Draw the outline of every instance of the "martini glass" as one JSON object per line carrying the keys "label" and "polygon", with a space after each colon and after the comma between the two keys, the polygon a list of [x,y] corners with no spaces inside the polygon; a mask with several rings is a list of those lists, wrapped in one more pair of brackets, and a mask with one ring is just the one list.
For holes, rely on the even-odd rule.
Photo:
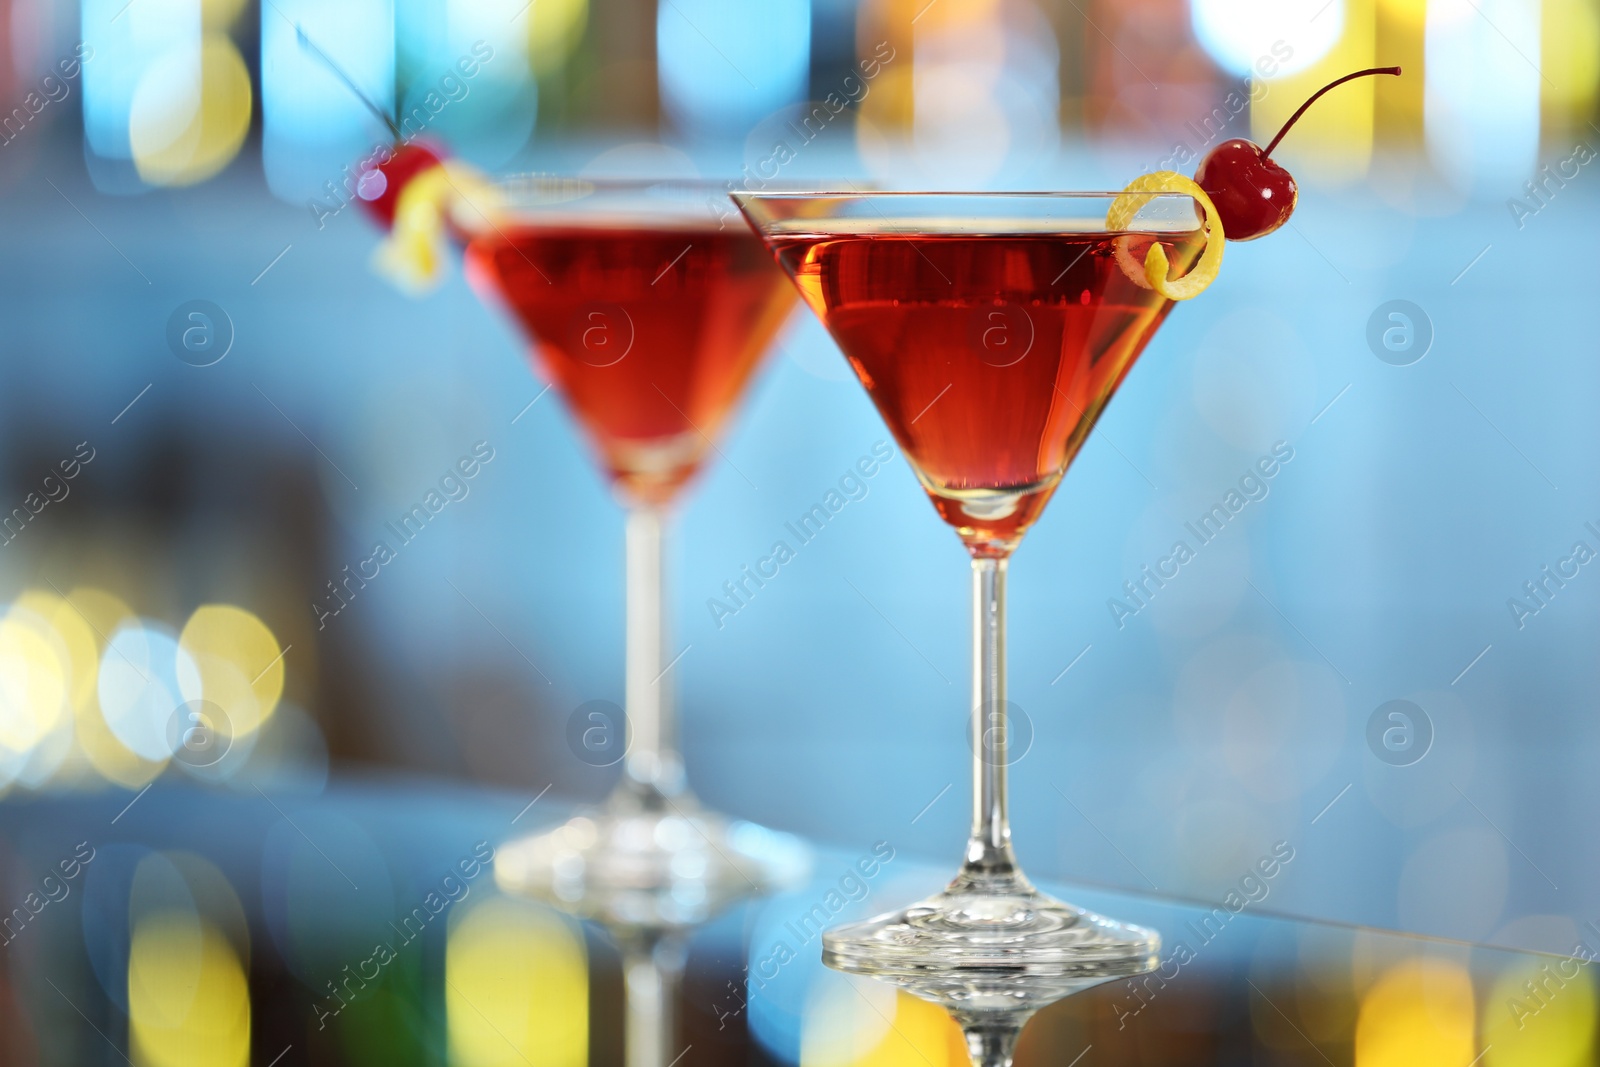
{"label": "martini glass", "polygon": [[1187,195],[1151,195],[1125,230],[1107,229],[1107,212],[1119,194],[782,193],[733,196],[836,341],[901,447],[940,516],[953,527],[971,556],[973,655],[971,720],[974,782],[971,833],[961,871],[942,893],[903,909],[824,934],[824,961],[839,970],[881,976],[951,1008],[985,1062],[999,1062],[1027,1010],[1101,981],[1150,970],[1157,962],[1159,935],[1052,899],[1033,888],[1014,856],[1008,819],[1005,588],[1009,557],[1047,503],[1109,400],[1172,306],[1146,285],[1142,264],[1152,243],[1160,241],[1177,271],[1190,267],[1205,244],[1197,206]]}
{"label": "martini glass", "polygon": [[627,512],[625,724],[596,713],[577,733],[587,763],[623,762],[623,777],[606,802],[550,832],[511,843],[499,851],[495,877],[504,888],[545,898],[617,930],[650,931],[698,922],[734,898],[778,886],[803,871],[806,855],[796,839],[709,812],[688,790],[678,747],[671,672],[682,650],[673,646],[664,617],[664,534],[672,508],[701,466],[748,380],[793,305],[793,293],[757,238],[727,208],[726,185],[700,182],[597,181],[532,177],[500,182],[497,211],[458,210],[453,223],[467,235],[466,274],[482,297],[503,307],[527,334],[532,360],[564,397]]}

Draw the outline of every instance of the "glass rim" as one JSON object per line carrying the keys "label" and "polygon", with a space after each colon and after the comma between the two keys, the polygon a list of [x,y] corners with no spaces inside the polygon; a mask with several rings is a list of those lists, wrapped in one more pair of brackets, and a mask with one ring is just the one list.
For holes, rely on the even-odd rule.
{"label": "glass rim", "polygon": [[[734,222],[744,225],[732,193],[740,192],[745,180],[735,177],[674,176],[648,173],[632,176],[589,176],[546,172],[522,172],[491,176],[488,182],[500,199],[502,208],[513,222],[559,221],[583,225],[606,219],[653,228],[720,229]],[[459,211],[453,213],[458,224],[468,232],[484,229],[484,220]],[[799,181],[781,184],[776,191],[813,192],[822,183]]]}
{"label": "glass rim", "polygon": [[[554,191],[641,192],[657,189],[699,193],[707,192],[730,196],[745,195],[750,191],[739,188],[743,180],[736,177],[723,178],[696,176],[647,175],[631,176],[595,176],[539,172],[522,172],[489,176],[489,183],[503,193]],[[773,195],[824,195],[817,182],[795,180],[787,183],[779,182]],[[870,193],[878,191],[868,188],[861,192]]]}
{"label": "glass rim", "polygon": [[1001,190],[979,191],[957,190],[865,190],[774,191],[730,191],[729,195],[735,198],[786,200],[817,198],[898,198],[902,197],[935,198],[980,198],[1112,199],[1126,195],[1144,196],[1152,199],[1180,197],[1194,201],[1195,197],[1190,193],[1170,191],[1088,190]]}
{"label": "glass rim", "polygon": [[596,227],[614,226],[660,230],[702,231],[723,228],[739,220],[739,212],[728,197],[729,181],[703,178],[644,175],[629,177],[584,177],[572,174],[526,172],[493,176],[488,180],[499,201],[495,218],[457,208],[451,212],[454,222],[467,234],[498,231],[503,224]]}
{"label": "glass rim", "polygon": [[[931,236],[1026,236],[1107,233],[1137,233],[1169,236],[1203,231],[1206,215],[1201,201],[1189,192],[1063,190],[970,192],[955,190],[859,190],[836,192],[735,192],[730,197],[754,228],[769,240],[790,236],[889,236],[919,233]],[[1104,224],[1117,200],[1137,196],[1135,215],[1115,231]],[[1185,217],[1162,217],[1177,212]]]}

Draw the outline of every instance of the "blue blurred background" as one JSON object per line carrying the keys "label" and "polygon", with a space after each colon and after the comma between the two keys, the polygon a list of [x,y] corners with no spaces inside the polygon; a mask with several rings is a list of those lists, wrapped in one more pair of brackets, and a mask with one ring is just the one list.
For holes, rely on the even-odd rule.
{"label": "blue blurred background", "polygon": [[[1112,189],[1157,166],[1186,171],[1223,137],[1266,139],[1312,89],[1349,68],[1403,62],[1403,81],[1347,85],[1308,116],[1277,153],[1302,184],[1293,224],[1264,242],[1231,246],[1216,285],[1177,310],[1134,370],[1013,565],[1011,687],[1033,740],[1011,776],[1020,856],[1037,875],[1214,900],[1279,839],[1301,856],[1271,907],[1315,917],[1523,947],[1570,949],[1578,923],[1600,919],[1595,697],[1600,535],[1593,288],[1600,13],[1594,0],[1317,0],[1310,2],[959,0],[353,0],[0,0],[0,515],[21,507],[0,556],[0,787],[10,803],[191,775],[163,750],[164,709],[203,693],[243,724],[235,754],[203,777],[209,789],[298,788],[389,769],[571,799],[603,797],[614,773],[585,766],[566,747],[567,717],[586,700],[622,700],[622,518],[555,394],[542,395],[515,331],[454,276],[424,299],[397,294],[370,269],[378,234],[342,184],[385,131],[294,36],[297,24],[383,107],[427,114],[428,135],[485,170],[685,172],[738,180],[789,145],[783,180],[869,179],[890,187]],[[820,326],[797,312],[684,509],[672,543],[684,752],[692,786],[712,806],[855,851],[877,840],[954,863],[966,829],[967,576],[963,553],[898,457],[738,614],[717,623],[707,605],[887,433]],[[338,613],[320,620],[312,605],[478,441],[495,456],[458,500]],[[1292,456],[1197,558],[1146,599],[1125,591],[1273,449]],[[200,300],[215,362],[174,355]],[[848,103],[805,144],[793,128],[831,95]],[[450,73],[482,41],[493,53],[471,78]]]}

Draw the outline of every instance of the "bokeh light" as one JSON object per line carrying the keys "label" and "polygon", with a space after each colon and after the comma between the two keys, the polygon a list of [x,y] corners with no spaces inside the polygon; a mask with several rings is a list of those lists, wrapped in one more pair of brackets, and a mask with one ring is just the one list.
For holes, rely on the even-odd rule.
{"label": "bokeh light", "polygon": [[[57,627],[72,653],[82,695],[75,707],[78,745],[91,767],[109,783],[131,789],[140,788],[154,778],[167,764],[165,752],[158,758],[145,758],[124,744],[110,728],[101,709],[98,688],[99,660],[108,648],[109,637],[134,617],[134,612],[121,598],[101,588],[79,587],[69,591],[63,603],[54,612]],[[78,658],[88,654],[88,662],[80,666]],[[89,644],[84,644],[86,630]]]}
{"label": "bokeh light", "polygon": [[946,1011],[936,1005],[885,986],[880,993],[871,989],[871,979],[843,979],[818,985],[807,1006],[801,1044],[800,1067],[965,1067],[969,1060],[961,1031]]}
{"label": "bokeh light", "polygon": [[200,689],[200,674],[191,656],[179,646],[175,637],[160,623],[142,619],[123,624],[112,635],[100,663],[98,690],[101,709],[110,730],[123,745],[145,760],[164,761],[173,753],[168,731],[172,717],[186,700],[182,693]]}
{"label": "bokeh light", "polygon": [[536,76],[545,78],[559,72],[565,65],[581,41],[588,24],[589,0],[539,0],[528,9],[529,31],[528,53]]}
{"label": "bokeh light", "polygon": [[[224,782],[250,761],[258,734],[280,703],[286,678],[285,649],[257,614],[231,604],[208,604],[194,610],[177,639],[164,625],[138,619],[123,599],[101,588],[79,587],[64,595],[56,590],[25,589],[0,615],[0,792],[14,784],[26,787],[92,788],[105,783],[136,789],[156,777],[183,743],[183,768],[206,781]],[[310,759],[308,786],[325,776],[326,751],[316,724],[302,714],[286,733],[272,742],[270,774],[300,776],[302,760]],[[191,722],[202,714],[216,750],[193,751]]]}
{"label": "bokeh light", "polygon": [[1355,1067],[1468,1067],[1482,1050],[1475,1046],[1475,1007],[1472,983],[1465,969],[1450,961],[1418,958],[1405,960],[1390,967],[1363,995],[1357,1023],[1355,1046]]}
{"label": "bokeh light", "polygon": [[249,0],[201,0],[202,18],[205,30],[226,30],[232,27],[247,7]]}
{"label": "bokeh light", "polygon": [[[0,620],[0,788],[20,777],[26,784],[37,785],[65,755],[60,739],[71,737],[72,712],[69,703],[71,680],[70,656],[45,619],[30,609],[12,606]],[[46,766],[39,768],[33,761],[42,753]]]}
{"label": "bokeh light", "polygon": [[1262,73],[1255,68],[1264,59],[1273,60],[1277,75],[1288,75],[1305,70],[1325,57],[1340,39],[1345,27],[1347,0],[1191,0],[1191,16],[1196,39],[1223,69],[1240,76]]}
{"label": "bokeh light", "polygon": [[451,152],[478,167],[492,170],[505,166],[527,143],[537,122],[539,91],[530,62],[531,34],[525,0],[441,0],[424,19],[401,19],[402,47],[410,56],[400,107],[402,131],[408,136],[425,127],[427,137],[448,145]]}
{"label": "bokeh light", "polygon": [[1536,963],[1530,961],[1509,969],[1496,980],[1483,1005],[1482,1038],[1489,1049],[1484,1058],[1485,1067],[1572,1067],[1593,1062],[1597,1015],[1595,982],[1590,972],[1592,964],[1575,959],[1549,959]]}
{"label": "bokeh light", "polygon": [[134,929],[128,970],[129,1026],[135,1061],[146,1067],[240,1067],[249,1062],[250,1004],[244,971],[229,941],[210,922],[182,912],[160,912],[140,920]]}
{"label": "bokeh light", "polygon": [[662,108],[677,126],[693,137],[730,132],[742,135],[747,127],[776,108],[804,97],[810,53],[810,0],[770,0],[756,18],[741,0],[673,0],[658,7],[656,35]]}
{"label": "bokeh light", "polygon": [[240,901],[218,868],[194,855],[152,853],[138,861],[128,891],[127,1003],[130,1045],[136,1067],[243,1067],[250,1059],[251,1009],[247,977],[248,933]]}
{"label": "bokeh light", "polygon": [[1540,5],[1519,0],[1430,0],[1427,11],[1425,74],[1426,144],[1435,166],[1453,185],[1469,190],[1516,189],[1535,169],[1540,137],[1541,48]]}
{"label": "bokeh light", "polygon": [[1584,121],[1594,113],[1600,79],[1600,12],[1590,0],[1544,0],[1540,47],[1541,89],[1547,126],[1584,128]]}
{"label": "bokeh light", "polygon": [[149,0],[123,7],[121,0],[82,0],[81,17],[85,42],[95,58],[82,66],[85,138],[92,153],[113,160],[132,160],[130,129],[134,99],[144,79],[151,73],[158,61],[198,56],[202,37],[202,15],[199,0]]}
{"label": "bokeh light", "polygon": [[[1251,137],[1265,145],[1307,98],[1327,83],[1347,73],[1377,65],[1377,20],[1373,0],[1341,0],[1306,25],[1316,28],[1342,8],[1339,32],[1325,41],[1290,35],[1295,50],[1292,59],[1280,65],[1276,74],[1267,81],[1266,91],[1252,104],[1250,117]],[[1373,150],[1375,127],[1374,101],[1379,79],[1365,78],[1348,83],[1319,100],[1314,108],[1306,112],[1274,153],[1304,183],[1308,178],[1329,182],[1348,182],[1366,176]],[[1298,10],[1301,4],[1284,4],[1285,10]]]}
{"label": "bokeh light", "polygon": [[572,921],[536,904],[504,897],[489,897],[453,917],[445,961],[449,1062],[467,1067],[516,1067],[535,1061],[543,1067],[580,1067],[588,1063],[588,966],[584,942]]}
{"label": "bokeh light", "polygon": [[47,785],[70,787],[94,782],[98,773],[85,754],[78,736],[84,716],[98,716],[95,688],[98,665],[98,650],[91,628],[67,602],[53,592],[26,589],[15,601],[10,611],[21,620],[34,619],[39,632],[52,645],[60,661],[66,683],[65,717],[46,743],[36,747],[32,758],[19,776],[22,783],[31,788]]}
{"label": "bokeh light", "polygon": [[233,739],[252,734],[272,715],[282,695],[286,676],[285,654],[274,634],[259,617],[244,609],[225,603],[200,606],[189,618],[179,636],[178,644],[196,666],[196,675],[183,686],[181,694],[184,701],[204,700],[220,706],[228,718]]}
{"label": "bokeh light", "polygon": [[182,44],[155,58],[139,81],[130,103],[129,143],[132,156],[140,177],[154,185],[181,186],[203,181],[218,172],[236,156],[249,129],[253,112],[253,94],[250,74],[235,44],[223,34],[207,33],[196,47]]}
{"label": "bokeh light", "polygon": [[82,0],[84,39],[92,55],[82,66],[85,138],[92,153],[106,160],[131,162],[138,181],[157,186],[186,186],[212,177],[236,157],[250,128],[253,111],[252,79],[243,56],[225,31],[240,14],[240,0],[144,0],[131,6],[106,0]]}
{"label": "bokeh light", "polygon": [[981,188],[998,177],[1011,162],[1052,153],[1059,137],[1059,54],[1050,27],[1037,6],[1027,0],[999,3],[994,0],[951,0],[929,8],[916,24],[913,87],[913,137],[919,167],[918,182],[933,187]]}
{"label": "bokeh light", "polygon": [[1428,0],[1379,0],[1378,7],[1381,16],[1407,28],[1419,30],[1425,25]]}

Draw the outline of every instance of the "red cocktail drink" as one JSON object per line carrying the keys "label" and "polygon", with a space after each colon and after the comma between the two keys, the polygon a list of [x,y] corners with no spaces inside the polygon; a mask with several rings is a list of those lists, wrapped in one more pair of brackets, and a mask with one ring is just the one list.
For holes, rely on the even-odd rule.
{"label": "red cocktail drink", "polygon": [[473,283],[506,305],[530,338],[533,355],[589,434],[607,470],[629,499],[649,505],[665,505],[697,468],[793,304],[794,295],[756,236],[734,220],[719,227],[715,219],[669,221],[655,227],[602,216],[579,224],[513,222],[478,234],[469,245],[466,268]]}
{"label": "red cocktail drink", "polygon": [[[852,235],[783,233],[769,242],[797,287],[834,337],[915,469],[935,506],[975,555],[1007,556],[1039,515],[1109,399],[1172,305],[1130,278],[1125,265],[1142,262],[1153,235],[1030,233],[990,236],[881,232]],[[1198,235],[1176,235],[1165,240],[1171,260],[1186,267],[1201,250]]]}

